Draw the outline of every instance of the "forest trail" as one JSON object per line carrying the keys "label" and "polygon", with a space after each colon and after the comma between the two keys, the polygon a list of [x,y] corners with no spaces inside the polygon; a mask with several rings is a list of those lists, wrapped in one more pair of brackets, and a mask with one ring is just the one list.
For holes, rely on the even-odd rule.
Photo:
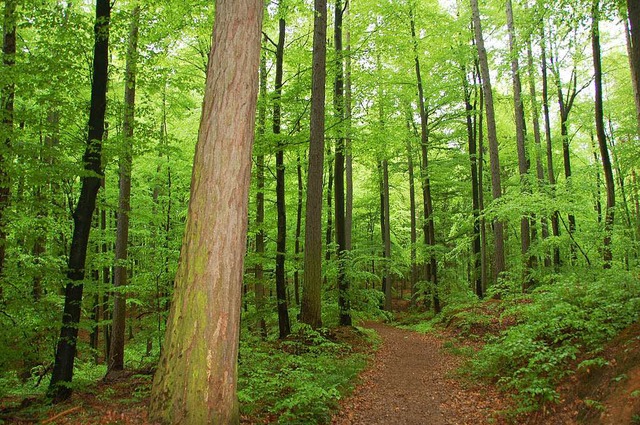
{"label": "forest trail", "polygon": [[404,425],[425,425],[484,424],[489,422],[495,412],[501,409],[506,403],[495,389],[489,387],[464,384],[454,376],[455,368],[461,364],[461,359],[443,349],[443,339],[431,334],[426,335],[378,323],[368,323],[364,326],[375,330],[380,336],[382,343],[369,369],[361,375],[361,382],[352,395],[341,402],[341,410],[332,420],[332,425],[381,425],[385,424]]}

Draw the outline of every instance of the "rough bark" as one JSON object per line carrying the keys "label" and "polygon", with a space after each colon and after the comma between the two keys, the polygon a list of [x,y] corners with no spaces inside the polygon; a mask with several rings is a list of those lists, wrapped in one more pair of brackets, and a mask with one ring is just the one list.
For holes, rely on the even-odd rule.
{"label": "rough bark", "polygon": [[252,145],[254,136],[263,2],[259,0],[217,0],[212,52],[210,52],[201,121],[194,162],[188,215],[163,349],[152,387],[150,405],[150,420],[167,424],[238,424],[240,419],[236,393],[238,348],[244,256],[246,248],[247,216]]}
{"label": "rough bark", "polygon": [[301,321],[315,328],[322,327],[321,310],[322,259],[322,185],[324,154],[324,114],[326,71],[326,43],[327,9],[326,0],[314,0],[314,25],[313,48],[312,81],[310,133],[309,162],[307,177],[307,192],[305,234],[304,279],[301,309]]}
{"label": "rough bark", "polygon": [[108,74],[108,59],[110,4],[108,0],[96,0],[96,20],[94,30],[95,36],[90,111],[86,149],[82,158],[85,172],[81,179],[81,192],[73,216],[73,233],[68,262],[67,282],[65,290],[65,299],[60,336],[57,345],[52,376],[48,390],[48,397],[55,402],[63,401],[70,397],[72,390],[68,384],[72,381],[80,316],[88,241],[98,191],[100,187],[103,173],[101,161],[102,139],[105,129],[106,98]]}
{"label": "rough bark", "polygon": [[603,254],[604,268],[611,268],[612,258],[612,251],[611,246],[614,221],[615,195],[615,186],[612,166],[609,154],[604,124],[604,118],[602,88],[602,77],[601,54],[599,27],[599,0],[595,0],[592,5],[591,16],[592,21],[591,32],[593,57],[595,97],[595,113],[596,135],[599,146],[605,180],[605,188],[607,201],[606,205],[605,220],[605,234],[603,242]]}
{"label": "rough bark", "polygon": [[125,325],[126,313],[126,294],[122,289],[127,286],[129,268],[127,264],[129,236],[129,222],[131,191],[132,149],[133,144],[137,58],[138,26],[141,6],[137,5],[133,8],[126,59],[124,100],[123,135],[122,152],[119,165],[119,202],[116,229],[115,256],[116,262],[114,270],[114,301],[110,355],[107,372],[107,378],[113,372],[124,370]]}
{"label": "rough bark", "polygon": [[[483,37],[478,4],[478,0],[470,0],[472,9],[473,21],[475,36],[482,82],[484,99],[486,111],[487,129],[487,136],[489,143],[490,164],[492,183],[492,196],[495,202],[502,196],[500,169],[499,154],[494,104],[487,55]],[[504,227],[501,221],[497,220],[493,222],[494,238],[495,268],[495,278],[498,278],[500,274],[506,270],[504,246]]]}
{"label": "rough bark", "polygon": [[285,184],[285,173],[283,143],[280,138],[281,128],[281,100],[283,81],[283,67],[286,26],[285,20],[281,17],[279,21],[279,35],[276,50],[275,90],[273,112],[273,134],[278,138],[276,156],[276,196],[277,218],[276,261],[276,268],[275,272],[277,305],[279,328],[279,338],[283,339],[290,334],[290,324],[288,312],[285,263],[286,257],[286,207]]}

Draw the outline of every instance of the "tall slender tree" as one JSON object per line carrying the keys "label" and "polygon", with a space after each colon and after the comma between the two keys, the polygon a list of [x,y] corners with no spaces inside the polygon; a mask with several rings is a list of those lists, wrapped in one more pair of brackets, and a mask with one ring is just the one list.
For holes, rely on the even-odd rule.
{"label": "tall slender tree", "polygon": [[640,133],[640,3],[636,0],[627,0],[628,29],[627,34],[630,41],[629,46],[630,65],[634,90],[634,95],[636,110],[636,115],[638,126],[638,130]]}
{"label": "tall slender tree", "polygon": [[[484,99],[486,109],[487,135],[489,142],[489,147],[492,187],[492,194],[494,201],[499,199],[502,195],[499,154],[499,150],[493,96],[487,54],[484,42],[478,4],[478,0],[470,0],[472,12],[474,29],[483,89]],[[495,274],[496,278],[506,270],[505,253],[504,248],[504,224],[499,220],[495,220],[493,224],[494,236],[495,270]]]}
{"label": "tall slender tree", "polygon": [[112,331],[110,353],[110,357],[108,362],[107,377],[115,372],[123,370],[124,362],[126,303],[126,294],[124,290],[127,285],[129,267],[127,267],[129,236],[129,217],[130,211],[132,159],[133,144],[136,83],[138,31],[140,11],[140,6],[136,4],[132,11],[128,45],[127,49],[125,79],[123,130],[123,144],[119,167],[119,200],[117,222],[117,230],[115,247],[114,290],[114,305],[112,319]]}
{"label": "tall slender tree", "polygon": [[321,309],[322,255],[322,185],[324,154],[324,126],[326,67],[326,43],[327,9],[326,0],[314,0],[314,22],[311,107],[309,162],[307,177],[307,192],[305,234],[304,277],[303,293],[301,307],[301,321],[315,328],[322,326]]}
{"label": "tall slender tree", "polygon": [[106,98],[108,73],[110,14],[111,8],[109,0],[96,0],[96,17],[94,29],[94,53],[92,71],[93,78],[91,92],[91,102],[86,149],[83,157],[84,173],[81,177],[81,192],[73,215],[74,223],[73,234],[69,256],[64,308],[60,335],[57,345],[53,371],[47,395],[55,402],[63,401],[71,395],[72,390],[69,384],[72,379],[80,317],[87,250],[92,219],[95,208],[97,195],[100,188],[103,172],[101,159],[102,149],[102,140],[105,129]]}
{"label": "tall slender tree", "polygon": [[595,115],[596,133],[604,172],[606,196],[607,199],[605,217],[605,234],[604,238],[603,259],[605,268],[611,268],[613,258],[611,245],[614,221],[615,205],[615,185],[611,161],[610,159],[604,123],[604,114],[602,88],[602,74],[601,55],[599,23],[600,13],[600,7],[599,0],[594,0],[592,4],[591,15],[591,34],[594,74]]}

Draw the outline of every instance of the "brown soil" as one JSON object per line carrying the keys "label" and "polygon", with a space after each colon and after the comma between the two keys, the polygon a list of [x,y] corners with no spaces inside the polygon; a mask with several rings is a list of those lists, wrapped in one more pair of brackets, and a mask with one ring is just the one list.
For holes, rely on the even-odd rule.
{"label": "brown soil", "polygon": [[492,387],[467,384],[455,377],[455,371],[461,362],[460,358],[443,350],[443,339],[435,335],[425,335],[377,323],[370,323],[366,326],[377,331],[382,340],[382,345],[376,354],[371,366],[361,377],[362,382],[352,396],[342,402],[342,410],[332,420],[333,425],[380,425],[384,424],[427,425],[472,424],[500,423],[501,419],[495,414],[506,407],[505,399]]}

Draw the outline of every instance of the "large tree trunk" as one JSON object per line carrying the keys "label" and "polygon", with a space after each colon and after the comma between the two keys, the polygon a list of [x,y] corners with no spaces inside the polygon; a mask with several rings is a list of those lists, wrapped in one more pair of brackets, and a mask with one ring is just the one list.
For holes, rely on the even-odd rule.
{"label": "large tree trunk", "polygon": [[327,9],[326,0],[314,0],[314,23],[311,110],[309,160],[309,165],[307,177],[307,193],[305,235],[304,276],[303,294],[301,308],[301,321],[315,328],[322,327],[321,310],[322,259],[322,185],[324,154],[324,125],[326,68],[326,43]]}
{"label": "large tree trunk", "polygon": [[343,52],[342,47],[343,6],[341,0],[336,0],[334,11],[334,33],[336,77],[334,83],[334,106],[338,127],[338,133],[335,156],[335,217],[338,269],[338,288],[339,324],[345,326],[350,326],[352,322],[350,310],[349,291],[349,281],[345,272],[346,264],[346,245],[345,208],[345,183],[344,179],[345,169],[345,134],[344,87]]}
{"label": "large tree trunk", "polygon": [[278,149],[276,153],[276,196],[277,214],[276,265],[275,275],[276,279],[276,287],[277,307],[279,323],[279,338],[283,339],[290,334],[290,324],[288,312],[286,284],[286,272],[285,268],[286,252],[286,210],[285,187],[285,173],[283,143],[279,138],[281,130],[281,97],[282,91],[284,48],[286,29],[285,19],[281,17],[279,21],[279,36],[276,51],[276,62],[275,91],[273,111],[273,132],[277,140]]}
{"label": "large tree trunk", "polygon": [[83,159],[85,173],[81,178],[81,190],[77,205],[73,213],[74,225],[73,234],[69,256],[67,277],[68,281],[65,290],[65,300],[60,337],[57,344],[55,359],[52,376],[48,390],[48,396],[56,403],[68,398],[72,391],[69,385],[72,379],[81,308],[87,249],[92,219],[103,172],[101,162],[102,142],[105,126],[106,97],[108,74],[108,59],[110,4],[109,0],[96,0],[95,40],[93,64],[93,76],[87,144]]}
{"label": "large tree trunk", "polygon": [[345,251],[351,251],[352,247],[353,208],[353,158],[351,145],[352,123],[352,94],[351,71],[351,52],[349,22],[349,2],[346,3],[345,10],[345,15],[347,19],[347,30],[345,36],[345,99],[345,175],[346,184],[345,217]]}
{"label": "large tree trunk", "polygon": [[237,366],[244,256],[246,248],[247,216],[252,147],[255,121],[263,2],[259,0],[219,0],[216,5],[216,15],[212,49],[209,57],[204,104],[194,162],[189,210],[162,354],[151,391],[150,416],[153,421],[169,424],[238,424],[240,419],[236,392]]}
{"label": "large tree trunk", "polygon": [[605,216],[605,234],[603,244],[603,254],[604,268],[611,268],[612,258],[612,251],[611,247],[614,219],[615,197],[615,185],[611,162],[608,149],[605,131],[604,122],[602,87],[602,78],[601,55],[599,35],[599,0],[594,0],[591,13],[592,23],[591,31],[594,69],[595,101],[595,112],[596,134],[599,145],[605,179],[605,188],[607,196],[607,200]]}
{"label": "large tree trunk", "polygon": [[425,238],[425,242],[429,247],[430,251],[427,266],[427,280],[431,282],[431,286],[433,297],[433,304],[435,312],[439,314],[441,307],[438,293],[437,266],[435,251],[436,243],[432,201],[428,159],[428,118],[424,100],[424,93],[418,53],[418,45],[415,28],[415,20],[411,9],[410,14],[411,37],[412,37],[416,79],[419,99],[418,104],[421,122],[421,140],[422,160],[421,164],[422,186],[424,206],[424,225],[423,229]]}
{"label": "large tree trunk", "polygon": [[[546,52],[546,39],[544,30],[544,26],[540,25],[541,37],[540,43],[541,53],[542,90],[543,117],[544,117],[547,174],[552,198],[555,197],[556,183],[555,172],[553,164],[553,147],[551,133],[549,105],[547,61]],[[556,209],[552,214],[551,218],[552,230],[552,234],[554,238],[558,238],[560,234],[559,225],[559,213]],[[556,269],[561,265],[560,251],[557,245],[554,243],[552,263]]]}
{"label": "large tree trunk", "polygon": [[[515,116],[517,149],[521,191],[527,193],[531,190],[528,183],[529,161],[527,156],[526,145],[525,115],[522,99],[522,92],[519,65],[518,57],[519,53],[516,45],[515,28],[514,30],[512,3],[511,0],[506,0],[506,13],[509,41],[509,47],[511,59],[511,67],[514,97],[514,104]],[[528,253],[531,242],[531,232],[529,219],[526,215],[521,218],[521,251],[524,263],[524,273],[522,285],[523,291],[527,289],[531,283],[531,279],[529,275],[532,267],[532,258]]]}
{"label": "large tree trunk", "polygon": [[123,130],[123,137],[122,155],[119,166],[120,179],[119,184],[119,200],[115,249],[116,262],[114,272],[114,306],[112,318],[112,332],[110,352],[110,358],[108,363],[107,378],[113,372],[122,371],[124,366],[125,329],[126,307],[126,294],[122,289],[127,286],[128,274],[127,260],[128,255],[130,202],[131,194],[132,150],[133,141],[137,58],[138,25],[141,6],[137,5],[133,8],[127,52],[125,78]]}
{"label": "large tree trunk", "polygon": [[[499,199],[502,195],[498,144],[494,105],[487,55],[483,37],[478,4],[478,0],[470,0],[472,9],[473,21],[481,75],[486,110],[487,128],[487,135],[489,142],[490,165],[491,169],[492,185],[492,194],[494,201]],[[493,224],[494,234],[495,272],[496,280],[502,272],[506,270],[504,243],[504,227],[501,221],[495,220]]]}
{"label": "large tree trunk", "polygon": [[634,96],[636,108],[636,115],[638,126],[638,130],[640,133],[640,2],[637,0],[627,0],[628,25],[629,29],[627,33],[630,40],[629,47],[631,69],[634,92]]}
{"label": "large tree trunk", "polygon": [[[1,108],[0,113],[2,117],[0,130],[3,140],[4,145],[3,150],[7,152],[0,155],[0,277],[3,273],[6,254],[6,246],[7,238],[5,226],[6,219],[5,212],[9,204],[10,190],[10,174],[8,170],[11,159],[7,157],[11,149],[14,123],[14,105],[15,91],[14,76],[10,80],[1,90],[0,95]],[[9,70],[15,66],[16,44],[16,17],[15,15],[17,0],[5,0],[4,16],[3,23],[3,64],[6,70]],[[0,287],[0,299],[2,298],[3,292],[1,284]]]}

